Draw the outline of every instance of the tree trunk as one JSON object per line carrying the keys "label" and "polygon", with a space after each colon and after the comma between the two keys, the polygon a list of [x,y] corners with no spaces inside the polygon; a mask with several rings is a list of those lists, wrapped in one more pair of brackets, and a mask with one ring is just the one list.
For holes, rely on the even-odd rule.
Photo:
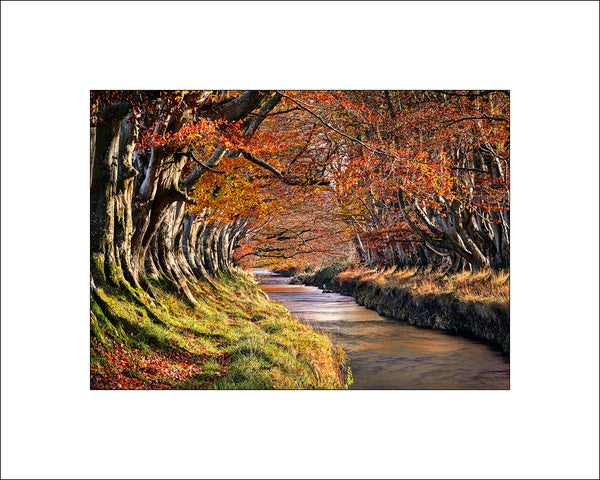
{"label": "tree trunk", "polygon": [[157,233],[158,257],[161,265],[169,276],[169,280],[173,282],[177,289],[182,292],[189,301],[197,305],[197,301],[194,297],[187,283],[185,276],[178,263],[175,255],[174,230],[177,226],[177,216],[179,213],[175,202],[168,209]]}
{"label": "tree trunk", "polygon": [[184,252],[184,234],[189,236],[189,230],[185,230],[187,215],[185,212],[185,204],[182,202],[177,202],[175,209],[175,220],[173,229],[174,233],[174,255],[177,263],[181,271],[187,280],[191,282],[197,282],[198,280],[193,271]]}
{"label": "tree trunk", "polygon": [[206,280],[210,278],[206,265],[204,255],[204,237],[207,227],[207,223],[203,221],[198,221],[199,225],[196,232],[194,243],[194,247],[195,257],[194,261],[196,266],[198,270],[198,275]]}
{"label": "tree trunk", "polygon": [[137,299],[141,293],[135,290],[138,286],[133,274],[130,258],[130,250],[132,231],[132,201],[133,179],[137,173],[132,164],[132,156],[134,145],[134,136],[131,126],[128,122],[130,106],[124,102],[106,107],[99,115],[103,119],[98,125],[91,128],[90,234],[90,245],[92,262],[91,271],[95,288],[107,282],[116,287],[126,288]]}

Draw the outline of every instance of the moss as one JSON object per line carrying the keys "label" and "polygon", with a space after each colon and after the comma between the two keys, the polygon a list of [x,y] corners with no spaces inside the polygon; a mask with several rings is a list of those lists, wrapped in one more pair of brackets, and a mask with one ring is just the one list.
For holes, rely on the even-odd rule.
{"label": "moss", "polygon": [[104,270],[103,262],[95,255],[94,254],[91,258],[92,263],[91,268],[92,275],[95,277],[100,275],[100,279],[104,285],[106,282],[106,276]]}
{"label": "moss", "polygon": [[95,322],[91,321],[92,334],[101,341],[101,338],[106,334],[111,337],[116,338],[123,338],[127,336],[122,326],[122,323],[118,317],[112,312],[106,312],[101,308],[93,297],[90,298],[91,313]]}
{"label": "moss", "polygon": [[91,317],[90,330],[91,337],[97,339],[103,346],[108,346],[108,342],[106,337],[103,333],[99,325],[98,319],[92,307],[90,314]]}
{"label": "moss", "polygon": [[106,277],[110,283],[114,286],[120,286],[122,283],[123,273],[120,267],[116,263],[112,262],[104,262],[105,267],[105,271]]}
{"label": "moss", "polygon": [[[124,289],[102,292],[110,309],[123,320],[123,326],[129,333],[128,338],[119,339],[119,344],[113,350],[127,350],[119,357],[128,359],[112,363],[113,367],[94,372],[94,388],[115,388],[128,382],[130,388],[224,388],[228,389],[303,388],[343,388],[343,381],[339,373],[339,360],[333,353],[330,340],[296,321],[283,306],[268,301],[258,286],[246,275],[225,275],[211,284],[199,283],[190,286],[201,301],[200,306],[191,306],[179,293],[170,291],[163,282],[153,282],[160,302],[167,308],[161,309],[131,304]],[[103,347],[92,350],[92,365],[98,365],[97,358],[113,359],[109,349]],[[108,326],[98,322],[102,334],[109,330]]]}
{"label": "moss", "polygon": [[175,294],[175,295],[179,294],[179,287],[172,281],[161,274],[159,274],[158,278],[154,279],[155,278],[150,278],[149,280],[152,286],[162,290],[169,294]]}

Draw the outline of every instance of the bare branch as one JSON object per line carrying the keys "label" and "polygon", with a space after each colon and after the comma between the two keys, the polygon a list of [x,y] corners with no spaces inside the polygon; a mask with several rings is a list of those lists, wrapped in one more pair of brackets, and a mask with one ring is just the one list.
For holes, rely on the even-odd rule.
{"label": "bare branch", "polygon": [[478,117],[466,117],[459,119],[451,121],[442,121],[444,127],[447,127],[451,125],[465,121],[474,120],[487,120],[496,121],[509,122],[508,118],[500,117],[480,116]]}
{"label": "bare branch", "polygon": [[386,156],[393,158],[393,155],[391,155],[376,149],[366,144],[360,140],[354,137],[348,135],[340,131],[334,127],[326,121],[320,116],[316,113],[311,110],[306,104],[280,92],[276,92],[288,99],[300,107],[301,109],[306,111],[312,115],[316,118],[325,126],[330,129],[334,131],[343,137],[351,141],[359,144],[371,152]]}
{"label": "bare branch", "polygon": [[474,168],[460,167],[450,167],[454,170],[459,170],[470,171],[478,173],[490,174],[492,174],[488,171]]}
{"label": "bare branch", "polygon": [[[201,177],[205,171],[204,166],[198,167],[182,180],[182,188],[190,189]],[[207,166],[212,168],[214,166],[218,165],[224,155],[226,150],[224,146],[218,146],[215,150],[207,162]]]}
{"label": "bare branch", "polygon": [[217,170],[214,169],[208,166],[199,160],[197,158],[194,154],[192,150],[189,151],[190,155],[193,161],[197,163],[202,167],[207,170],[214,173],[219,174],[225,174],[225,172]]}
{"label": "bare branch", "polygon": [[459,93],[455,91],[441,91],[443,94],[451,96],[470,97],[486,96],[492,93],[496,92],[501,93],[509,97],[509,90],[485,90],[478,93],[474,92],[464,93]]}
{"label": "bare branch", "polygon": [[259,113],[251,113],[248,115],[258,117],[263,117],[279,115],[289,113],[295,111],[299,111],[300,109],[296,107],[294,107],[289,109],[263,115]]}
{"label": "bare branch", "polygon": [[275,174],[279,179],[283,179],[283,176],[279,170],[267,163],[255,157],[247,151],[241,151],[242,155],[248,160],[253,163]]}
{"label": "bare branch", "polygon": [[289,185],[305,186],[306,185],[328,185],[330,184],[329,180],[298,177],[294,177],[286,175],[285,176],[277,169],[271,165],[257,158],[248,152],[241,150],[241,154],[249,161],[271,172],[282,182]]}

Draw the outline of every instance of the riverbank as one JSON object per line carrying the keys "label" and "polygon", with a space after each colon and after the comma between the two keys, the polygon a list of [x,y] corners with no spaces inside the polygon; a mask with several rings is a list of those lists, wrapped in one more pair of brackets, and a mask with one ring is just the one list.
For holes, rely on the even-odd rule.
{"label": "riverbank", "polygon": [[343,355],[334,349],[329,338],[312,330],[292,317],[283,306],[269,301],[249,274],[239,273],[215,280],[212,285],[202,282],[191,287],[200,305],[195,307],[185,297],[170,289],[166,283],[158,282],[154,283],[161,305],[154,307],[132,299],[128,294],[105,286],[99,289],[102,300],[110,307],[112,316],[121,320],[112,323],[107,320],[92,300],[91,349],[91,389],[329,389],[343,388],[341,365]]}
{"label": "riverbank", "polygon": [[[327,284],[327,288],[345,295],[353,296],[359,304],[374,310],[383,315],[405,321],[410,325],[447,331],[484,341],[508,353],[510,349],[510,318],[508,272],[482,272],[471,276],[468,272],[451,275],[438,273],[422,274],[413,269],[378,270],[374,269],[357,268],[339,273]],[[322,287],[322,275],[309,276],[305,274],[299,277],[302,282]]]}

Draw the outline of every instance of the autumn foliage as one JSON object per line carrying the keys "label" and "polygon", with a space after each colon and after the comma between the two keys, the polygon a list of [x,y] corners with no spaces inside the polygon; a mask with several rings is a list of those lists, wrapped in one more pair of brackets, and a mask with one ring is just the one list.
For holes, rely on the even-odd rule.
{"label": "autumn foliage", "polygon": [[202,280],[216,288],[216,279],[255,265],[302,268],[330,259],[353,257],[358,264],[368,267],[412,267],[454,272],[505,269],[509,267],[510,105],[508,91],[186,91],[92,91],[90,106],[91,146],[91,278],[92,324],[117,326],[124,320],[111,309],[106,294],[109,288],[124,292],[141,305],[161,305],[163,301],[155,288],[156,282],[167,285],[197,309],[204,303],[204,293],[195,286]]}

